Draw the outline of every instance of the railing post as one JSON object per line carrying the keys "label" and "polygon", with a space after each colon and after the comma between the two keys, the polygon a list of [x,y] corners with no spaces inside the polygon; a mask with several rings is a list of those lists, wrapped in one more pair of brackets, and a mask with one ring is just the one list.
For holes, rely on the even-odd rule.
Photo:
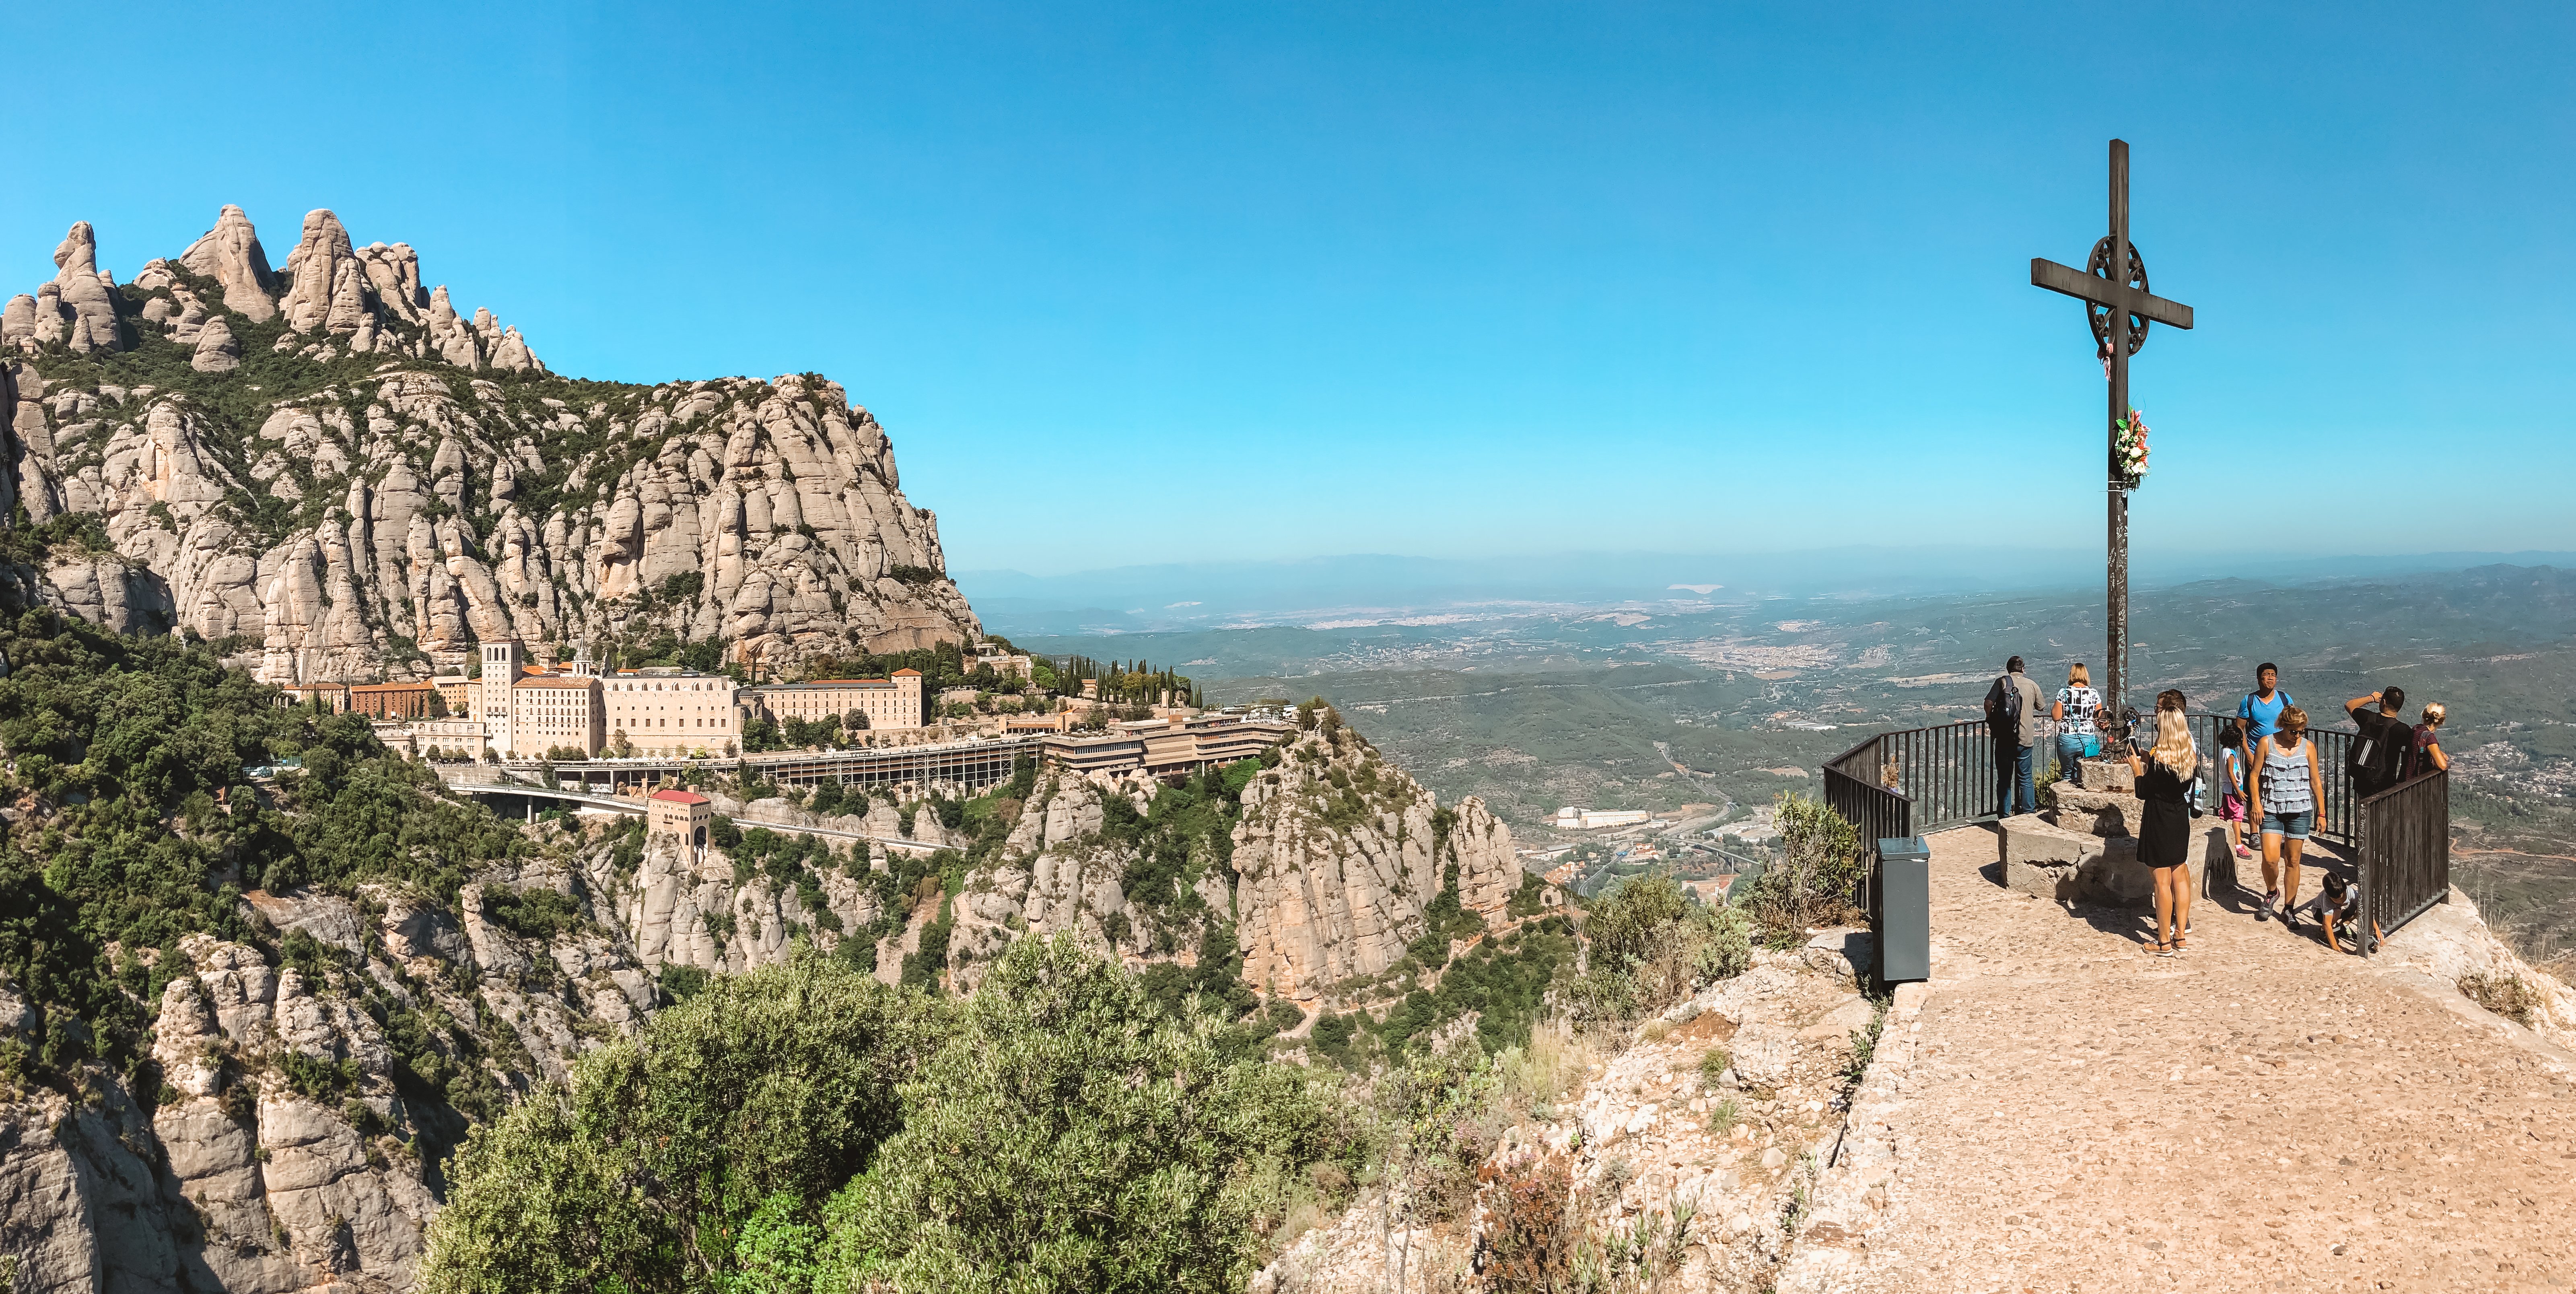
{"label": "railing post", "polygon": [[2381,902],[2373,864],[2373,834],[2371,830],[2372,806],[2366,799],[2356,806],[2356,880],[2362,895],[2360,928],[2353,933],[2360,954],[2366,958],[2376,955],[2377,947],[2374,933],[2378,927]]}

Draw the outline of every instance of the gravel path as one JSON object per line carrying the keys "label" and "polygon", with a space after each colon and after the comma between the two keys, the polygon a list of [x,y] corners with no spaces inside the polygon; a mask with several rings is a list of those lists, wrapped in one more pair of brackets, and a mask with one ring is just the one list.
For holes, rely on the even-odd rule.
{"label": "gravel path", "polygon": [[2562,1054],[2327,949],[2313,931],[2254,921],[2247,899],[2195,904],[2191,952],[2171,961],[2144,956],[2145,914],[2064,908],[2000,888],[1992,833],[1978,827],[1933,838],[1933,983],[1907,1040],[1912,1059],[1890,1117],[1898,1167],[1844,1288],[1891,1291],[2234,1290],[2525,1290],[2576,1286],[2576,1104]]}

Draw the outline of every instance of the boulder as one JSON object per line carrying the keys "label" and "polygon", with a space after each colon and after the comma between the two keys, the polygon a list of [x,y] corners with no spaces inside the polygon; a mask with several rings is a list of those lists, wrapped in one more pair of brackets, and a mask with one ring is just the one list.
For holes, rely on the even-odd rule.
{"label": "boulder", "polygon": [[2134,794],[2118,791],[2077,790],[2061,784],[2056,789],[2055,824],[2064,829],[2106,837],[2135,836],[2142,827],[2143,803]]}
{"label": "boulder", "polygon": [[191,361],[191,368],[199,372],[229,372],[239,368],[242,347],[223,318],[217,317],[206,321],[198,331]]}
{"label": "boulder", "polygon": [[243,895],[243,907],[256,913],[281,932],[300,931],[317,940],[361,957],[366,953],[362,918],[348,899],[313,892],[273,893],[255,890]]}
{"label": "boulder", "polygon": [[1775,1087],[1787,1081],[1797,1054],[1797,1035],[1785,1026],[1764,1021],[1752,1021],[1743,1025],[1728,1042],[1731,1066],[1740,1083],[1748,1087]]}

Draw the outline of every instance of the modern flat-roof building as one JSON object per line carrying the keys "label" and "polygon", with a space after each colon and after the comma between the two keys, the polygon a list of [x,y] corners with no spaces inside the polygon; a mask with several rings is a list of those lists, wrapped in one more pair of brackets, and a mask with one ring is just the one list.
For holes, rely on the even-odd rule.
{"label": "modern flat-roof building", "polygon": [[519,678],[510,689],[510,757],[526,759],[540,758],[557,749],[578,750],[584,759],[597,755],[605,741],[599,679],[584,676],[543,674]]}
{"label": "modern flat-roof building", "polygon": [[1645,811],[1601,810],[1586,809],[1574,806],[1564,806],[1550,821],[1550,825],[1562,830],[1590,830],[1644,824],[1653,820],[1654,814]]}
{"label": "modern flat-roof building", "polygon": [[476,682],[462,675],[443,675],[432,679],[429,685],[443,699],[449,718],[470,718],[476,715],[475,700]]}
{"label": "modern flat-roof building", "polygon": [[1251,720],[1221,715],[1175,716],[1160,721],[1124,725],[1105,734],[1060,733],[1037,738],[1043,757],[1055,767],[1081,773],[1141,771],[1156,776],[1189,772],[1205,766],[1259,756],[1264,751],[1293,737],[1298,729],[1293,722]]}
{"label": "modern flat-roof building", "polygon": [[843,679],[772,685],[740,689],[740,703],[780,721],[793,717],[809,722],[858,713],[870,729],[917,729],[925,723],[921,672],[905,668],[884,679]]}

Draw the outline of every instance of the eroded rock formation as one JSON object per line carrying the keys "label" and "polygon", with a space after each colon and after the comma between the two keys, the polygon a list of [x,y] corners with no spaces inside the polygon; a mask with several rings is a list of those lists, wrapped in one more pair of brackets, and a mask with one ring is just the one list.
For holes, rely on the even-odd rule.
{"label": "eroded rock formation", "polygon": [[[834,383],[812,375],[616,387],[555,379],[519,332],[480,309],[462,318],[444,286],[425,291],[418,255],[404,243],[357,246],[332,211],[313,211],[278,275],[245,213],[227,206],[214,227],[176,260],[154,259],[122,289],[97,268],[97,238],[84,222],[56,249],[56,276],[0,314],[0,342],[15,392],[9,490],[37,524],[71,513],[97,516],[111,552],[60,550],[40,581],[50,600],[101,624],[132,631],[184,630],[244,643],[245,659],[268,681],[361,680],[461,663],[487,638],[567,643],[669,633],[683,641],[715,640],[737,659],[783,663],[818,654],[909,649],[973,636],[975,617],[944,573],[935,517],[903,496],[886,431]],[[119,378],[129,337],[137,372],[167,373],[159,348],[175,347],[197,379],[183,388]]]}
{"label": "eroded rock formation", "polygon": [[1319,724],[1286,748],[1280,765],[1255,777],[1243,794],[1243,817],[1234,834],[1246,979],[1265,993],[1308,1001],[1343,979],[1380,974],[1404,956],[1408,943],[1424,934],[1426,905],[1453,883],[1462,908],[1484,915],[1500,912],[1522,880],[1507,829],[1473,796],[1451,811],[1439,811],[1430,792],[1383,759],[1354,731],[1336,721]]}

